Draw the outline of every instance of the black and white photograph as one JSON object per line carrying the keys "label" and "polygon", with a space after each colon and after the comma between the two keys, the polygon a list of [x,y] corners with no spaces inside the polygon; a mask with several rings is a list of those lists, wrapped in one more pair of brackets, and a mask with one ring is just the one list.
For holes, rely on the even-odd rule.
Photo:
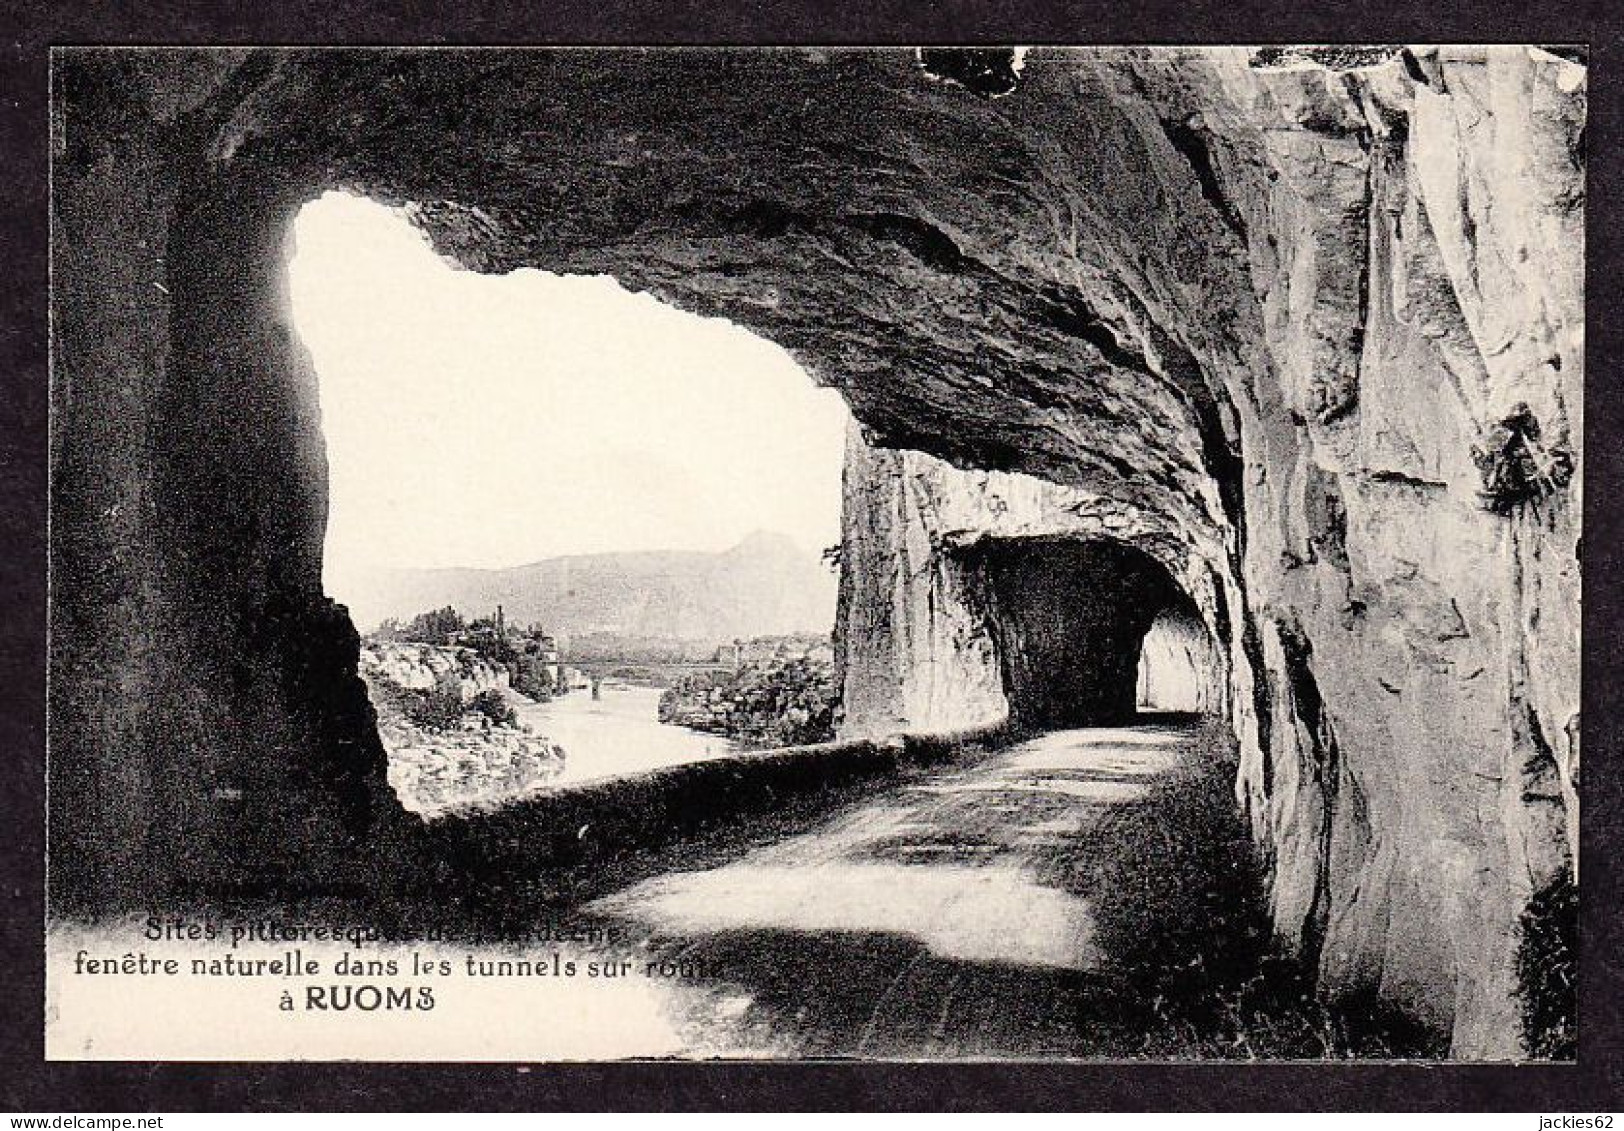
{"label": "black and white photograph", "polygon": [[1578,968],[1588,49],[1584,45],[1495,42],[1364,45],[732,47],[55,47],[50,54],[50,460],[44,1052],[51,1061],[1570,1062],[1583,1057]]}

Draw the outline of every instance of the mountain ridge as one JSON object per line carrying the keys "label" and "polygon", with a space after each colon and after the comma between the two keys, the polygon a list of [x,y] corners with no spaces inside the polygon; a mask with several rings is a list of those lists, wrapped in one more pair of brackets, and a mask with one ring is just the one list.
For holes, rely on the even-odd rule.
{"label": "mountain ridge", "polygon": [[500,603],[510,624],[538,623],[557,634],[603,632],[674,639],[727,640],[739,637],[831,630],[834,614],[836,578],[815,556],[781,533],[758,531],[721,551],[647,550],[561,555],[511,567],[381,567],[355,574],[336,598],[349,607],[357,625],[366,631],[387,618],[406,620],[424,610],[451,605],[466,617],[488,615]]}

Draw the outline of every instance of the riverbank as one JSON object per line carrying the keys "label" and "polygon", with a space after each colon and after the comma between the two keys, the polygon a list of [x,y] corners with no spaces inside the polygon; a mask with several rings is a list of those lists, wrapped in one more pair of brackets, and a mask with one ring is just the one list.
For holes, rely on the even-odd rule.
{"label": "riverbank", "polygon": [[497,805],[545,786],[563,773],[565,753],[542,732],[520,721],[511,704],[532,702],[511,689],[509,672],[466,648],[399,642],[377,642],[361,650],[359,669],[375,712],[378,732],[388,757],[387,781],[406,810],[430,818],[459,808]]}
{"label": "riverbank", "polygon": [[747,663],[733,671],[686,677],[664,693],[658,704],[658,720],[726,736],[746,748],[762,749],[833,741],[840,696],[832,661],[801,655]]}
{"label": "riverbank", "polygon": [[662,692],[661,688],[605,682],[597,699],[584,689],[540,703],[510,699],[521,724],[542,735],[564,752],[564,768],[548,785],[565,787],[722,757],[734,753],[738,747],[726,737],[659,722],[657,714]]}

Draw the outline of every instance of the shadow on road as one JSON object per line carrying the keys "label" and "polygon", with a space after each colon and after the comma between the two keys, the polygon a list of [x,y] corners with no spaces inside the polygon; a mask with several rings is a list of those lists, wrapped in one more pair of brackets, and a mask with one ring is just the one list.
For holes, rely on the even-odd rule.
{"label": "shadow on road", "polygon": [[[908,835],[842,841],[838,827],[806,844],[838,845],[838,856],[809,863],[829,889],[783,895],[788,880],[780,875],[777,903],[740,888],[747,914],[724,902],[739,869],[679,877],[606,905],[656,924],[643,952],[691,967],[701,983],[723,987],[746,1003],[725,1043],[777,1055],[882,1058],[1276,1059],[1441,1056],[1445,1045],[1404,1020],[1352,1002],[1331,1010],[1314,997],[1311,979],[1271,938],[1264,870],[1233,798],[1235,764],[1230,739],[1178,719],[1110,735],[1111,754],[1084,767],[1055,771],[1056,758],[1040,738],[1001,757],[992,783],[982,770],[949,786],[932,812],[940,822],[928,827],[911,811]],[[894,881],[893,897],[906,905],[935,874],[979,867],[990,880],[1021,840],[1020,828],[974,824],[971,804],[993,813],[1005,811],[1002,792],[1028,789],[1020,774],[1027,747],[1047,769],[1046,794],[1020,802],[1028,829],[1043,828],[1040,852],[1028,864],[1036,883],[1086,907],[1087,962],[972,961],[943,947],[924,903],[895,930],[815,929],[831,922],[850,922],[838,877],[880,856],[917,874],[917,882]],[[985,932],[985,892],[948,905],[962,910],[964,932]],[[1100,815],[1055,834],[1060,798]],[[1172,768],[1146,774],[1146,759],[1163,755],[1171,739],[1184,754]],[[856,918],[872,925],[899,920],[893,909],[874,908]],[[1027,940],[1012,938],[992,951],[1018,956]],[[1032,924],[1011,917],[1005,930],[1018,933]],[[781,860],[771,854],[750,868]]]}
{"label": "shadow on road", "polygon": [[1232,792],[1237,770],[1233,740],[1215,727],[1205,727],[1194,755],[1156,782],[1141,800],[1114,808],[1095,828],[1053,850],[1042,870],[1043,880],[1087,900],[1093,913],[1095,943],[1103,958],[1099,973],[1113,986],[1111,1014],[1120,1024],[1139,1033],[1138,1047],[1123,1054],[1163,1058],[1202,1057],[1280,1059],[1442,1057],[1448,1040],[1367,1001],[1349,999],[1330,1007],[1315,995],[1312,978],[1272,935],[1266,871]]}

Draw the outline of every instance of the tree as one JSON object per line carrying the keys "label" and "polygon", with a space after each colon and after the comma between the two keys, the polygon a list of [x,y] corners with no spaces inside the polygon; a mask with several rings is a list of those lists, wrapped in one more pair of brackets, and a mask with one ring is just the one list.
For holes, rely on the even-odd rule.
{"label": "tree", "polygon": [[412,619],[401,632],[401,639],[406,641],[445,646],[453,643],[455,637],[467,628],[463,619],[451,605],[442,608],[419,614]]}
{"label": "tree", "polygon": [[495,618],[486,617],[476,619],[468,624],[460,639],[460,643],[487,659],[499,664],[508,665],[518,658],[519,651],[505,633],[500,630]]}

